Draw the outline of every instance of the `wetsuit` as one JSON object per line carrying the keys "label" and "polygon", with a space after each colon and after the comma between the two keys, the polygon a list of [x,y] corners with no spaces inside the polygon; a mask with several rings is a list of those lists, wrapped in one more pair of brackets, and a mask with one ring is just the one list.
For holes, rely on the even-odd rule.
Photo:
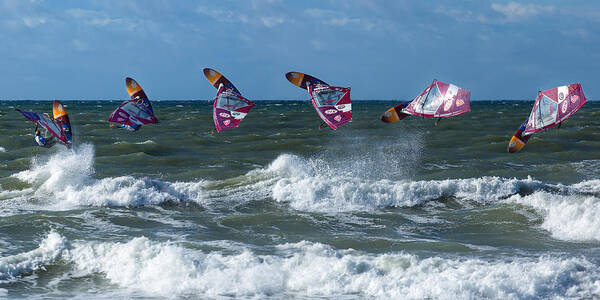
{"label": "wetsuit", "polygon": [[141,126],[142,125],[132,124],[133,125],[120,124],[120,128],[123,128],[129,131],[134,132],[138,130]]}
{"label": "wetsuit", "polygon": [[47,139],[40,135],[36,135],[35,138],[36,143],[41,147],[48,148],[52,147],[56,142],[56,141],[53,136]]}

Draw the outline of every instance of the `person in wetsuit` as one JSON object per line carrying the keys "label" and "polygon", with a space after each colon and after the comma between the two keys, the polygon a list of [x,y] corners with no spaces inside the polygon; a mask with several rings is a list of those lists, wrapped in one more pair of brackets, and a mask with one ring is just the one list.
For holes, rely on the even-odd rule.
{"label": "person in wetsuit", "polygon": [[35,133],[35,138],[34,138],[37,144],[41,147],[47,148],[51,148],[56,142],[56,140],[54,136],[51,136],[48,138],[43,137],[40,132],[36,124]]}
{"label": "person in wetsuit", "polygon": [[[135,124],[128,125],[124,124],[119,124],[119,128],[122,128],[128,131],[133,132],[137,131],[138,130],[141,128],[141,125]],[[110,126],[113,127],[114,127],[114,123],[111,123]]]}

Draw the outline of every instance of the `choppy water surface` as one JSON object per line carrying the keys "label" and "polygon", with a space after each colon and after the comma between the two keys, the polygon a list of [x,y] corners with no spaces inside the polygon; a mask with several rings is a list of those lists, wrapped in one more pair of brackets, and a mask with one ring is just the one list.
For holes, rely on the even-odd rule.
{"label": "choppy water surface", "polygon": [[106,118],[119,102],[100,101],[65,102],[73,124],[75,147],[70,152],[59,146],[49,150],[34,147],[32,127],[14,108],[50,112],[51,102],[0,102],[0,297],[78,298],[154,297],[343,298],[580,298],[600,296],[600,102],[589,102],[557,131],[553,129],[534,136],[520,154],[506,154],[508,140],[528,115],[533,102],[507,101],[472,103],[472,113],[442,121],[436,128],[431,120],[412,117],[396,124],[384,124],[377,119],[393,102],[354,102],[354,121],[336,131],[318,129],[320,121],[308,102],[258,102],[239,129],[214,134],[210,102],[157,102],[153,105],[161,124],[133,133],[109,128]]}

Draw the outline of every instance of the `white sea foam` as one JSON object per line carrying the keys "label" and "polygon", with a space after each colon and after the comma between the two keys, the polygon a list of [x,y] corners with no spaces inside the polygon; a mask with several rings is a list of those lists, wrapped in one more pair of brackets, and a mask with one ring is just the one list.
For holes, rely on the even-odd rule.
{"label": "white sea foam", "polygon": [[169,242],[154,242],[142,236],[123,243],[86,241],[69,242],[57,232],[50,232],[37,249],[0,259],[0,279],[9,280],[41,270],[59,260],[70,265],[74,269],[66,276],[102,276],[121,288],[120,295],[125,291],[131,295],[144,295],[163,297],[193,296],[198,297],[292,297],[359,297],[397,299],[462,299],[485,298],[509,299],[522,298],[589,298],[600,293],[600,271],[595,264],[582,257],[545,256],[538,258],[513,257],[509,260],[495,259],[438,257],[422,258],[406,253],[369,254],[352,250],[339,250],[323,244],[304,241],[276,246],[273,255],[259,255],[243,247],[228,255],[215,251],[207,253]]}
{"label": "white sea foam", "polygon": [[[542,228],[549,231],[553,237],[563,240],[578,241],[600,241],[600,207],[600,198],[590,195],[559,195],[542,191],[538,191],[532,194],[525,196],[515,195],[506,200],[532,207],[541,214],[543,219]],[[591,182],[583,182],[574,186],[583,190],[596,189]]]}
{"label": "white sea foam", "polygon": [[534,188],[542,186],[541,182],[530,178],[524,179],[507,179],[496,177],[419,181],[404,180],[400,181],[393,181],[385,179],[375,180],[364,178],[335,169],[329,169],[322,161],[307,159],[303,159],[293,155],[284,154],[280,156],[270,164],[266,170],[277,174],[280,178],[272,188],[272,195],[275,200],[281,202],[289,202],[294,209],[314,211],[338,211],[367,210],[385,207],[410,207],[424,204],[429,201],[445,197],[455,197],[459,199],[481,202],[489,202],[504,198],[519,192],[522,187]]}
{"label": "white sea foam", "polygon": [[66,239],[56,232],[50,232],[41,242],[38,248],[27,252],[0,258],[0,280],[7,280],[33,272],[44,268],[44,266],[50,264],[61,255],[63,250],[68,248],[68,243]]}
{"label": "white sea foam", "polygon": [[0,152],[7,152],[7,150],[3,147],[0,146]]}
{"label": "white sea foam", "polygon": [[[96,179],[92,177],[94,173],[94,155],[93,146],[85,144],[73,151],[64,151],[53,155],[43,161],[39,158],[34,158],[30,169],[18,173],[12,176],[32,185],[33,189],[25,189],[17,193],[23,199],[35,198],[46,202],[52,206],[47,209],[67,209],[79,206],[132,206],[153,205],[168,202],[179,202],[179,201],[200,203],[203,199],[203,182],[165,182],[148,178],[137,178],[130,176],[110,177],[102,179]],[[7,192],[2,192],[4,197]]]}
{"label": "white sea foam", "polygon": [[275,201],[287,203],[294,209],[321,212],[339,212],[376,210],[387,207],[411,207],[435,203],[437,199],[452,198],[466,205],[494,203],[498,201],[521,204],[534,208],[543,220],[541,227],[558,239],[578,241],[600,241],[600,223],[595,216],[600,215],[600,180],[590,180],[571,185],[546,184],[532,178],[516,179],[493,177],[418,181],[363,178],[360,174],[348,173],[330,167],[325,161],[286,154],[281,155],[268,166],[251,171],[246,175],[221,181],[171,182],[128,176],[94,179],[94,153],[92,145],[82,145],[79,149],[57,153],[44,159],[34,158],[31,168],[13,176],[32,185],[22,190],[1,190],[0,194],[2,214],[14,214],[16,210],[25,208],[46,209],[70,209],[81,206],[132,206],[155,205],[167,202],[193,202],[209,206],[213,203],[221,203],[225,198],[229,201],[247,201],[272,197]]}
{"label": "white sea foam", "polygon": [[73,263],[79,275],[103,274],[111,282],[135,293],[167,297],[192,295],[196,297],[251,297],[280,296],[336,297],[343,296],[397,299],[421,299],[425,298],[448,299],[494,298],[501,299],[519,298],[590,297],[600,292],[600,272],[594,264],[583,258],[543,257],[535,259],[513,258],[509,261],[497,260],[490,261],[474,258],[421,258],[407,253],[393,253],[373,255],[350,250],[337,250],[329,246],[317,243],[303,242],[278,246],[277,255],[258,255],[248,250],[232,255],[225,255],[218,252],[205,253],[169,243],[157,243],[141,236],[126,243],[106,243],[88,242],[75,244],[71,250],[65,251],[63,258]]}

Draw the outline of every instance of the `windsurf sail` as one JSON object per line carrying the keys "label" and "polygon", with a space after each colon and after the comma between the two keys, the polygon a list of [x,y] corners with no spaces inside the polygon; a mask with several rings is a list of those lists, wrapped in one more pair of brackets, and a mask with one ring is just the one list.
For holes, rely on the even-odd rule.
{"label": "windsurf sail", "polygon": [[72,134],[70,121],[66,110],[60,101],[54,99],[53,106],[53,114],[55,122],[61,127],[66,137],[67,143],[72,144]]}
{"label": "windsurf sail", "polygon": [[126,86],[131,99],[122,103],[119,107],[112,112],[108,120],[108,121],[128,125],[135,125],[152,124],[160,122],[155,116],[150,101],[143,90],[136,81],[128,77],[126,80]]}
{"label": "windsurf sail", "polygon": [[213,117],[216,129],[219,132],[223,130],[230,129],[237,127],[253,107],[254,103],[239,94],[236,89],[228,88],[221,84],[219,87],[214,103],[213,110]]}
{"label": "windsurf sail", "polygon": [[315,109],[323,121],[334,130],[352,120],[352,117],[350,93],[350,88],[337,87],[321,84],[307,84],[312,103]]}
{"label": "windsurf sail", "polygon": [[581,85],[578,83],[558,87],[548,90],[540,92],[537,97],[523,134],[527,135],[541,131],[559,124],[571,116],[587,101],[582,90]]}
{"label": "windsurf sail", "polygon": [[401,112],[417,116],[432,118],[444,118],[459,115],[470,111],[470,91],[464,89],[452,84],[442,82],[435,80],[405,108]]}
{"label": "windsurf sail", "polygon": [[19,112],[26,118],[31,121],[35,123],[39,126],[45,129],[51,134],[57,138],[60,142],[66,145],[70,144],[65,133],[59,124],[58,124],[47,115],[16,109]]}

